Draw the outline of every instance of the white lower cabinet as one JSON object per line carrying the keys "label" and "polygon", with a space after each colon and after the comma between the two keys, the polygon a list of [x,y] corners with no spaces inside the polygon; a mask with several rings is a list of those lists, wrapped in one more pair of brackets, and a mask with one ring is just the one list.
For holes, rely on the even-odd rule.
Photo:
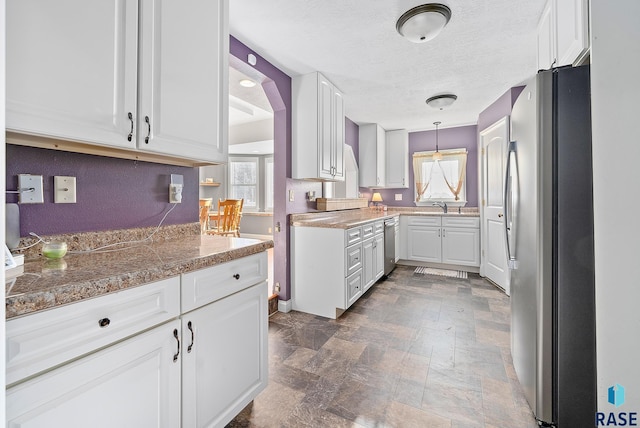
{"label": "white lower cabinet", "polygon": [[384,274],[384,222],[378,220],[345,230],[332,228],[296,226],[291,228],[292,258],[292,291],[293,309],[329,318],[336,319]]}
{"label": "white lower cabinet", "polygon": [[407,260],[465,266],[478,267],[480,263],[480,244],[479,217],[429,216],[409,216],[407,222],[407,248]]}
{"label": "white lower cabinet", "polygon": [[383,276],[384,272],[384,234],[378,234],[364,241],[362,245],[363,261],[363,292],[366,292],[377,280]]}
{"label": "white lower cabinet", "polygon": [[172,428],[180,426],[181,364],[177,338],[180,326],[180,320],[173,320],[163,325],[46,373],[8,389],[6,395],[7,426],[36,428],[65,427],[90,427],[94,428],[129,427],[161,427]]}
{"label": "white lower cabinet", "polygon": [[268,325],[267,286],[261,283],[195,310],[182,316],[182,336],[183,340],[182,363],[183,386],[182,391],[182,427],[223,427],[229,422],[267,386],[267,329]]}
{"label": "white lower cabinet", "polygon": [[6,403],[7,427],[132,427],[224,427],[267,386],[268,315],[267,310],[267,254],[260,253],[142,286],[7,321],[7,382]]}

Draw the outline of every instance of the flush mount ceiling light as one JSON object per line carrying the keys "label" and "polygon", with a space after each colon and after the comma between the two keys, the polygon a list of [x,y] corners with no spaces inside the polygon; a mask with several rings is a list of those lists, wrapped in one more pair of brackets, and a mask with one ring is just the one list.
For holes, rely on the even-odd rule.
{"label": "flush mount ceiling light", "polygon": [[426,102],[430,107],[436,108],[441,110],[445,108],[450,106],[453,102],[457,100],[457,96],[453,94],[443,94],[439,95],[433,96],[426,100]]}
{"label": "flush mount ceiling light", "polygon": [[399,33],[410,41],[416,43],[422,43],[430,40],[436,37],[449,21],[451,17],[451,9],[445,5],[436,3],[432,3],[414,7],[403,14],[398,20],[396,24],[396,28]]}
{"label": "flush mount ceiling light", "polygon": [[240,85],[247,88],[251,88],[256,86],[256,82],[252,80],[248,79],[243,79],[239,81],[239,83]]}
{"label": "flush mount ceiling light", "polygon": [[442,123],[439,121],[433,122],[436,127],[436,132],[435,136],[436,142],[436,149],[432,156],[433,160],[436,161],[442,160],[443,156],[439,151],[438,148],[438,126]]}

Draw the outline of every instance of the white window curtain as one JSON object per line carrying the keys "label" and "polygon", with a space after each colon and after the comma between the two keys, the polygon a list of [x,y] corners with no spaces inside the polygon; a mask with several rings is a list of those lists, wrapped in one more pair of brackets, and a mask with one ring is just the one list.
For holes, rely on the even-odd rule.
{"label": "white window curtain", "polygon": [[421,202],[426,202],[441,201],[459,203],[466,203],[466,188],[465,183],[466,175],[467,149],[456,149],[452,150],[439,151],[442,155],[442,160],[433,160],[434,151],[424,152],[416,152],[413,156],[413,162],[416,196],[415,200],[418,205]]}

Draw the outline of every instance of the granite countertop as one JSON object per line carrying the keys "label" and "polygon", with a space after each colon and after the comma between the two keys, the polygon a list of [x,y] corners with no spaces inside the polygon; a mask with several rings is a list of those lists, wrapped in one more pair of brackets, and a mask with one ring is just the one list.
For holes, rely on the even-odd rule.
{"label": "granite countertop", "polygon": [[420,216],[441,216],[464,217],[479,217],[479,212],[477,208],[463,208],[459,214],[457,209],[444,214],[440,208],[434,209],[435,208],[388,207],[388,211],[381,211],[370,208],[356,209],[340,211],[323,212],[319,212],[299,214],[291,214],[289,224],[293,226],[334,228],[345,229],[357,226],[375,220],[381,220],[394,217],[401,215]]}
{"label": "granite countertop", "polygon": [[69,252],[63,259],[49,260],[41,256],[32,256],[24,261],[24,274],[6,281],[6,319],[82,300],[164,279],[265,251],[274,245],[272,240],[263,241],[254,239],[195,235],[185,236],[137,245],[115,251],[103,252],[79,253]]}

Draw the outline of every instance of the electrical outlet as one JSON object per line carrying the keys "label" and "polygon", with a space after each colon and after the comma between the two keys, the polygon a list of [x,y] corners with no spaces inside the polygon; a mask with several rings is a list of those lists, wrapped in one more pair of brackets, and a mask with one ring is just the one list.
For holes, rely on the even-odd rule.
{"label": "electrical outlet", "polygon": [[182,193],[183,185],[181,184],[176,184],[174,183],[169,185],[169,202],[172,203],[181,203],[182,199]]}
{"label": "electrical outlet", "polygon": [[23,204],[28,203],[44,203],[43,192],[43,175],[19,174],[18,177],[19,203]]}
{"label": "electrical outlet", "polygon": [[402,199],[402,195],[401,193],[399,194],[395,194],[395,200],[397,201],[401,201]]}
{"label": "electrical outlet", "polygon": [[76,177],[64,176],[54,176],[54,203],[76,203]]}

